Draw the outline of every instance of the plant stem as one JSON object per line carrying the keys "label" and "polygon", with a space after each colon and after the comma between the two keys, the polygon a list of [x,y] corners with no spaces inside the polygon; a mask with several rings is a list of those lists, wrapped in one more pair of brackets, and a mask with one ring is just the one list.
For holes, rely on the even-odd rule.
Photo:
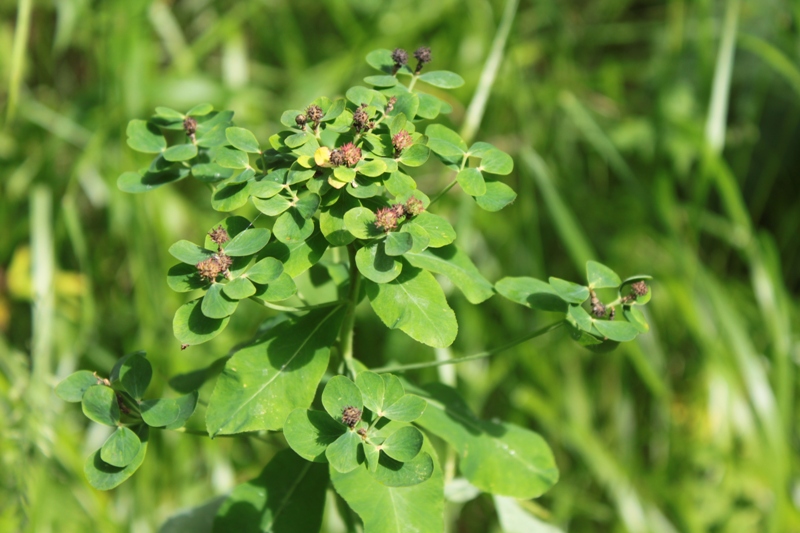
{"label": "plant stem", "polygon": [[489,357],[513,347],[526,341],[550,332],[562,326],[566,322],[562,320],[529,333],[504,345],[494,349],[466,356],[445,360],[435,361],[405,365],[388,366],[370,369],[373,372],[379,373],[396,372],[442,366],[450,364],[455,364]]}
{"label": "plant stem", "polygon": [[337,300],[313,305],[297,307],[284,306],[264,301],[252,295],[249,299],[265,307],[280,311],[289,312],[303,312],[332,306],[341,305],[347,302],[341,300]]}
{"label": "plant stem", "polygon": [[412,92],[414,86],[419,76],[419,74],[414,74],[407,88],[409,92]]}
{"label": "plant stem", "polygon": [[355,319],[355,311],[358,301],[360,289],[360,274],[356,266],[356,249],[351,243],[348,247],[348,252],[350,264],[350,286],[348,298],[348,302],[340,332],[340,353],[349,374],[355,380],[356,374],[353,362],[353,334]]}
{"label": "plant stem", "polygon": [[457,179],[455,177],[446,187],[432,198],[429,204],[429,207],[435,203],[437,201],[444,195],[457,183]]}

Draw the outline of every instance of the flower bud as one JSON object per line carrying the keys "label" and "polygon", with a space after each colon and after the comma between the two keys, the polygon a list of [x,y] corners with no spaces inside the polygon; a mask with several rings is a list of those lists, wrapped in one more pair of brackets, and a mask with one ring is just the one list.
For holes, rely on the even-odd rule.
{"label": "flower bud", "polygon": [[376,213],[376,219],[375,226],[381,229],[387,233],[397,227],[397,221],[398,217],[397,212],[393,207],[380,208]]}
{"label": "flower bud", "polygon": [[353,406],[348,406],[343,410],[342,417],[342,422],[347,426],[352,429],[361,420],[362,412],[361,410]]}
{"label": "flower bud", "polygon": [[417,197],[411,196],[407,201],[405,205],[405,212],[410,216],[416,216],[426,210],[422,201],[422,200],[415,198]]}
{"label": "flower bud", "polygon": [[399,156],[402,151],[413,144],[413,140],[409,132],[405,130],[401,130],[396,134],[392,137],[392,143],[394,147],[395,151],[395,157]]}

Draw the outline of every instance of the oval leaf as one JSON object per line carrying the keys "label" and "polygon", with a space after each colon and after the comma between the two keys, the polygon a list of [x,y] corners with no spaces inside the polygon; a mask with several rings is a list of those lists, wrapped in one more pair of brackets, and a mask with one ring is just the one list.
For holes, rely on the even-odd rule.
{"label": "oval leaf", "polygon": [[285,422],[283,430],[288,444],[297,454],[308,461],[319,462],[327,462],[325,455],[326,448],[343,434],[347,430],[345,426],[333,420],[329,414],[325,412],[305,409],[296,409],[290,413]]}
{"label": "oval leaf", "polygon": [[173,332],[178,341],[187,345],[197,345],[208,341],[215,337],[224,330],[230,318],[216,319],[209,318],[202,313],[201,306],[201,299],[197,299],[180,306],[175,314],[173,321]]}
{"label": "oval leaf", "polygon": [[141,442],[138,437],[133,431],[126,427],[119,427],[115,431],[105,442],[100,451],[100,456],[102,460],[112,466],[122,468],[127,466],[133,462],[138,454],[141,447]]}

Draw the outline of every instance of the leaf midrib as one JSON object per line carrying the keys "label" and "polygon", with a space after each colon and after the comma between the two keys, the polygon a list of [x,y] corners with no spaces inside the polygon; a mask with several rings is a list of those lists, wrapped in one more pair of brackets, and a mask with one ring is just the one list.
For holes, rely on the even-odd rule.
{"label": "leaf midrib", "polygon": [[297,356],[315,334],[340,307],[336,305],[328,315],[323,318],[295,351],[289,359],[277,369],[277,373],[259,388],[245,401],[241,403],[219,427],[212,437],[217,435],[225,426],[231,422],[238,413],[256,397],[262,393],[268,386],[278,378]]}

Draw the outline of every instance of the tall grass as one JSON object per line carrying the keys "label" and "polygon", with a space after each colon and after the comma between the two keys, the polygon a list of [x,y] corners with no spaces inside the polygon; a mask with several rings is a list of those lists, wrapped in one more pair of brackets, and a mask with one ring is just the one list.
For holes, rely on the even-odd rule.
{"label": "tall grass", "polygon": [[[130,482],[109,494],[91,490],[82,477],[82,461],[106,436],[53,396],[51,386],[76,367],[107,371],[119,355],[135,349],[148,350],[161,388],[175,375],[207,367],[256,329],[262,312],[234,320],[225,333],[207,345],[181,352],[171,333],[171,315],[183,299],[166,288],[167,247],[178,238],[194,238],[221,217],[208,209],[205,190],[180,185],[139,197],[121,194],[113,184],[120,173],[146,163],[125,146],[125,124],[162,104],[182,109],[204,100],[236,110],[237,120],[264,138],[275,131],[281,110],[304,105],[319,94],[337,95],[368,73],[362,57],[375,47],[431,45],[436,67],[461,72],[468,84],[454,93],[452,124],[513,152],[517,168],[509,178],[520,198],[500,214],[484,214],[456,189],[439,202],[482,271],[493,280],[505,275],[580,277],[585,259],[596,259],[625,274],[652,273],[656,279],[648,312],[652,330],[635,344],[606,355],[590,354],[558,332],[483,361],[460,364],[452,378],[483,417],[499,416],[540,431],[554,448],[563,476],[554,490],[525,509],[569,532],[800,532],[796,368],[800,353],[800,200],[796,151],[800,121],[798,50],[800,11],[776,0],[752,2],[589,0],[487,1],[294,1],[212,3],[198,0],[34,3],[23,0],[1,4],[0,43],[12,53],[0,55],[0,173],[0,434],[0,531],[153,531],[178,509],[203,503],[255,474],[281,443],[272,437],[210,440],[189,434],[156,434],[146,463]],[[449,295],[462,324],[454,355],[476,353],[549,323],[549,318],[495,298],[474,309],[456,291]],[[371,365],[432,359],[437,355],[384,328],[364,310],[355,349]],[[452,532],[500,531],[491,498],[482,496],[450,511]],[[431,172],[422,185],[434,192],[446,179]],[[431,369],[416,374],[422,380],[436,377]]]}

